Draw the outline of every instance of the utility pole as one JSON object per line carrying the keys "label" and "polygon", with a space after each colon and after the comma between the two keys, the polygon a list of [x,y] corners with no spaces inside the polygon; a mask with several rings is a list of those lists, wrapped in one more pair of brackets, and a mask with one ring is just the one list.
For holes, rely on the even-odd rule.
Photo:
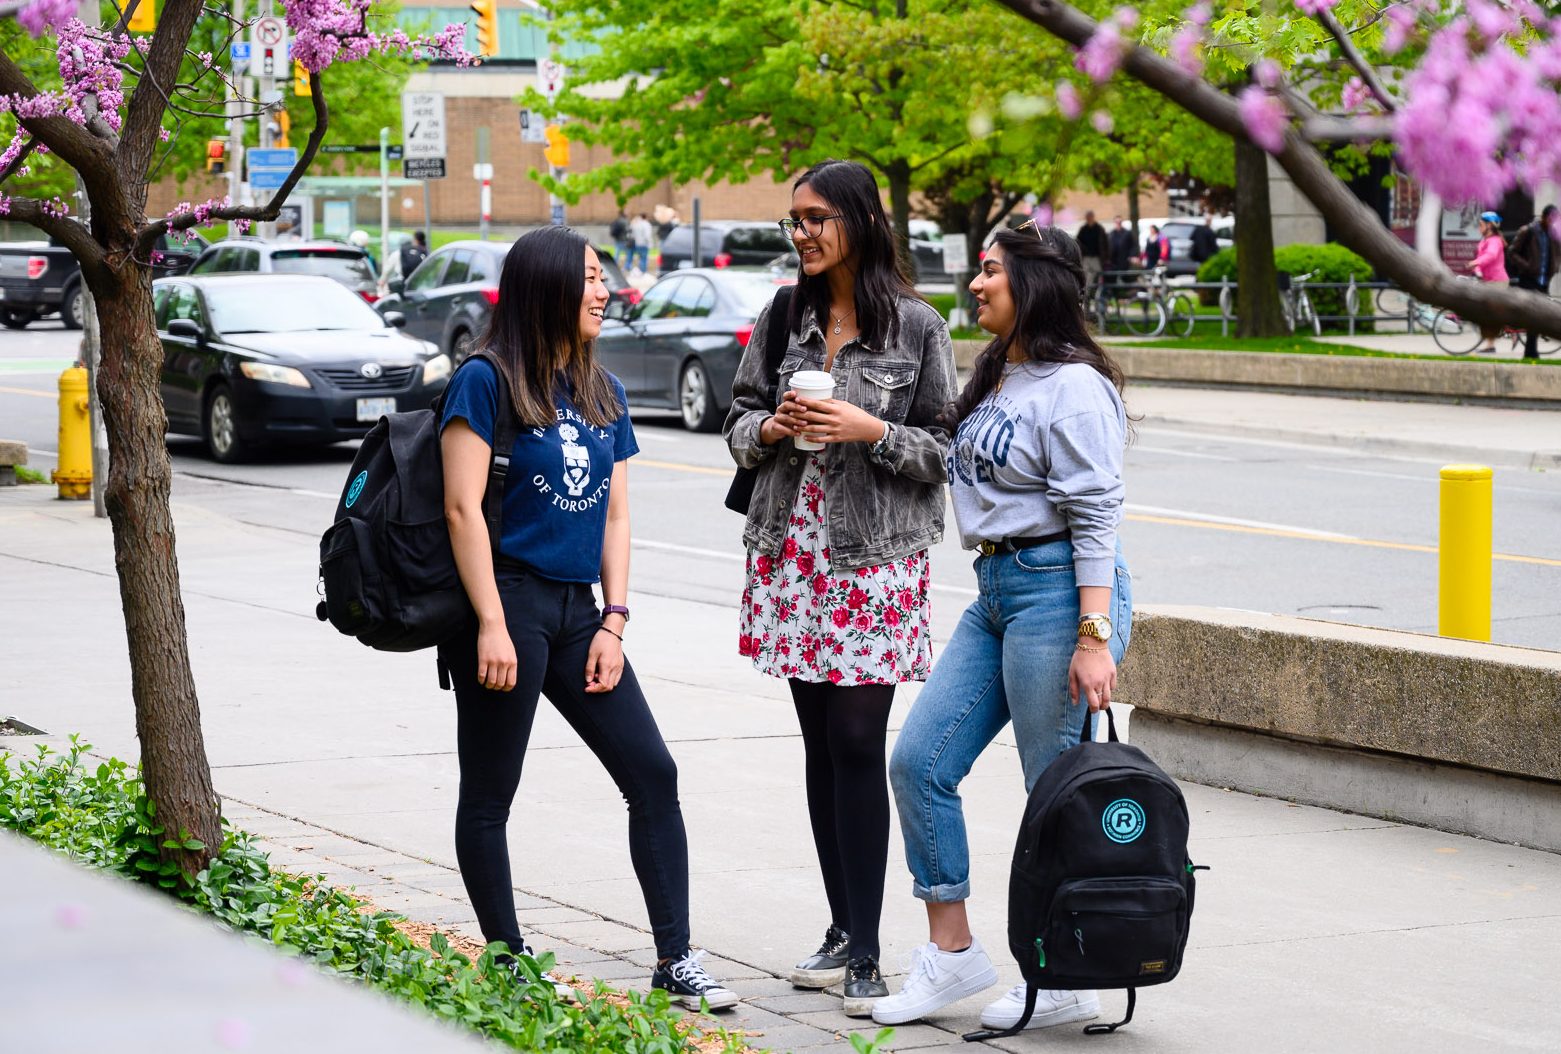
{"label": "utility pole", "polygon": [[[91,493],[96,518],[107,517],[104,491],[107,480],[109,454],[101,401],[98,394],[98,380],[101,357],[100,327],[93,294],[84,280],[81,284],[82,306],[82,336],[79,356],[88,373],[88,403],[92,445],[91,469],[92,475]],[[88,27],[101,28],[100,7],[96,0],[81,0],[77,17]],[[79,174],[76,179],[78,211],[82,223],[90,228],[91,217],[90,200]],[[154,0],[140,0],[148,4]]]}
{"label": "utility pole", "polygon": [[380,227],[381,228],[379,270],[382,272],[388,261],[389,243],[389,165],[388,153],[390,133],[390,127],[381,127],[379,135],[380,161]]}

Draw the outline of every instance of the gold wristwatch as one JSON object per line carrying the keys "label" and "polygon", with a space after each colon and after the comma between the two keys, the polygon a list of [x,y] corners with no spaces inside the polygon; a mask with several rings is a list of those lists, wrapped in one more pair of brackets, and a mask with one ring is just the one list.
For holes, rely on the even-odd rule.
{"label": "gold wristwatch", "polygon": [[1079,637],[1089,637],[1104,642],[1109,641],[1114,631],[1109,617],[1104,613],[1085,613],[1079,618],[1077,633]]}

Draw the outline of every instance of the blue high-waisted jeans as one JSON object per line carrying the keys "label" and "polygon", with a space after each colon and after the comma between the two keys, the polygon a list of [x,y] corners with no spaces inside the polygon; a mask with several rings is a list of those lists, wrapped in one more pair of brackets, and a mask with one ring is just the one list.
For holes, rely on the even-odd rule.
{"label": "blue high-waisted jeans", "polygon": [[[890,771],[915,896],[929,902],[956,902],[969,898],[969,850],[958,787],[979,755],[1011,720],[1028,791],[1058,754],[1079,741],[1088,704],[1070,702],[1067,676],[1077,640],[1078,596],[1071,543],[1063,540],[1016,552],[977,557],[974,564],[980,595],[967,609],[910,712],[893,752]],[[1109,614],[1115,630],[1108,647],[1118,663],[1131,638],[1131,580],[1119,550]]]}

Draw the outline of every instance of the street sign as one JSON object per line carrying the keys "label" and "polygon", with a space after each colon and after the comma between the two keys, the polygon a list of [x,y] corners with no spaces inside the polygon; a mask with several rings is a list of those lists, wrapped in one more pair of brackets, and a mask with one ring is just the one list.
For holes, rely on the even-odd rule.
{"label": "street sign", "polygon": [[446,163],[444,158],[417,158],[403,160],[403,177],[411,179],[442,179],[446,177]]}
{"label": "street sign", "polygon": [[[381,151],[378,144],[323,144],[319,149],[319,153],[330,154],[377,154]],[[403,146],[395,144],[391,144],[386,147],[387,159],[393,161],[403,160],[404,152]]]}
{"label": "street sign", "polygon": [[251,167],[249,173],[249,183],[252,188],[273,190],[282,187],[291,169],[256,169]]}
{"label": "street sign", "polygon": [[473,179],[478,181],[489,180],[493,179],[493,165],[490,163],[477,163],[473,165]]}
{"label": "street sign", "polygon": [[252,38],[257,46],[262,48],[279,46],[285,41],[287,34],[286,26],[283,19],[275,16],[261,16],[253,25]]}
{"label": "street sign", "polygon": [[230,58],[234,61],[248,62],[251,57],[252,45],[248,42],[235,42],[230,45]]}
{"label": "street sign", "polygon": [[566,68],[560,63],[550,58],[543,58],[538,63],[538,77],[540,90],[550,100],[554,100],[564,87],[566,76]]}
{"label": "street sign", "polygon": [[540,116],[528,109],[521,109],[519,113],[521,130],[521,142],[542,144],[546,142],[545,129],[545,122]]}
{"label": "street sign", "polygon": [[969,267],[968,243],[965,234],[944,234],[942,239],[943,265],[946,274],[963,274]]}
{"label": "street sign", "polygon": [[402,97],[405,158],[445,158],[447,151],[444,97],[442,93],[426,92],[405,92]]}
{"label": "street sign", "polygon": [[268,169],[274,168],[289,171],[297,164],[297,148],[251,148],[247,153],[249,165],[252,171],[257,168]]}

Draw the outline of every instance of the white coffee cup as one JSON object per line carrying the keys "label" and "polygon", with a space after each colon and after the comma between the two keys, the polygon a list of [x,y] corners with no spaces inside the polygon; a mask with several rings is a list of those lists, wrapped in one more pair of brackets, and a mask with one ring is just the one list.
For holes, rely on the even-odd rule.
{"label": "white coffee cup", "polygon": [[[834,398],[835,382],[831,374],[823,371],[806,370],[795,373],[790,380],[790,388],[799,397],[811,400],[826,400]],[[795,448],[802,450],[815,451],[823,449],[825,444],[807,438],[803,435],[799,435],[793,441]]]}

